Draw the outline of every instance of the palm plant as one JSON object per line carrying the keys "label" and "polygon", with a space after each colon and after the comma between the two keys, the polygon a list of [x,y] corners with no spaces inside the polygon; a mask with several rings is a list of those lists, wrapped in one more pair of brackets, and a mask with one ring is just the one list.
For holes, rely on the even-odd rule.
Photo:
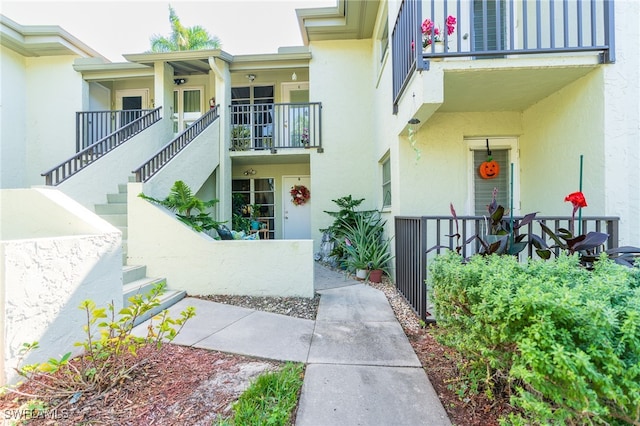
{"label": "palm plant", "polygon": [[[156,199],[141,193],[139,197],[163,206],[172,211],[177,212],[176,215],[180,221],[190,226],[195,230],[200,232],[212,229],[217,229],[224,222],[218,222],[214,220],[206,210],[216,204],[219,200],[215,199],[204,201],[194,196],[191,190],[184,182],[179,180],[175,182],[170,191],[170,194],[163,200]],[[199,212],[196,214],[192,214],[193,209]]]}
{"label": "palm plant", "polygon": [[212,36],[201,26],[184,27],[181,23],[179,18],[172,7],[169,5],[169,18],[172,28],[172,32],[168,38],[160,35],[155,35],[150,38],[152,52],[165,52],[191,50],[213,49],[217,49],[221,48],[221,41],[216,35]]}

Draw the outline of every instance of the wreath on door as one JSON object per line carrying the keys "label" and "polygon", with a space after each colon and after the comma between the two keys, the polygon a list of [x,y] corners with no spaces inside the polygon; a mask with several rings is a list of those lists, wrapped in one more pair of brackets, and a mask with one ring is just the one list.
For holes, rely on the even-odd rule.
{"label": "wreath on door", "polygon": [[292,203],[296,205],[304,205],[310,198],[310,191],[303,185],[295,185],[290,189],[290,194],[292,197]]}

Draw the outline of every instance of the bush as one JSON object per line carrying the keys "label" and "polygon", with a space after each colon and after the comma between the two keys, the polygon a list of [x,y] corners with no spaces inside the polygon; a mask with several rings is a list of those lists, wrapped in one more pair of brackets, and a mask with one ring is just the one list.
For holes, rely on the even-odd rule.
{"label": "bush", "polygon": [[450,252],[437,258],[430,268],[438,323],[444,330],[440,340],[461,352],[469,361],[467,373],[473,388],[484,390],[488,394],[505,391],[511,395],[511,402],[522,409],[524,418],[509,420],[531,424],[640,424],[640,274],[638,270],[616,265],[604,255],[591,271],[581,268],[578,256],[562,256],[552,261],[533,261],[521,263],[511,256],[475,256],[464,265],[460,256]]}

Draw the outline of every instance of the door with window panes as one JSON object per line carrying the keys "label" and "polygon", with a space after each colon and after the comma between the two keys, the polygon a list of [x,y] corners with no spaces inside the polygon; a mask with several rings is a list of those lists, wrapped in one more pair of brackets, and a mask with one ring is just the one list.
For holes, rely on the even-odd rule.
{"label": "door with window panes", "polygon": [[273,108],[274,98],[274,85],[266,85],[264,86],[257,86],[235,87],[231,89],[232,101],[232,136],[237,135],[250,134],[251,138],[251,147],[259,149],[264,148],[270,148],[273,146],[274,126]]}
{"label": "door with window panes", "polygon": [[249,214],[242,212],[241,207],[244,205],[259,205],[258,214],[258,218],[268,222],[269,228],[269,232],[268,239],[274,239],[275,233],[275,214],[274,205],[275,201],[274,194],[274,178],[252,178],[250,179],[232,179],[232,194],[234,214],[240,214],[245,217],[249,217]]}
{"label": "door with window panes", "polygon": [[203,95],[202,97],[203,88],[195,87],[186,87],[184,88],[179,88],[174,90],[173,105],[173,129],[174,135],[177,135],[183,131],[201,116],[203,110],[202,103]]}

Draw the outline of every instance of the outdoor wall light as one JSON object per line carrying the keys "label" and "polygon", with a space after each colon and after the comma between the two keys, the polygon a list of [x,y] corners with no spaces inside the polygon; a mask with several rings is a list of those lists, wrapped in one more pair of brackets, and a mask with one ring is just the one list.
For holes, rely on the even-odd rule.
{"label": "outdoor wall light", "polygon": [[174,79],[174,84],[179,85],[186,83],[187,80],[183,78],[176,78],[178,79]]}
{"label": "outdoor wall light", "polygon": [[414,117],[415,118],[411,118],[408,122],[408,124],[412,125],[419,124],[420,122],[420,120]]}
{"label": "outdoor wall light", "polygon": [[250,82],[253,82],[255,80],[256,76],[255,74],[247,74],[246,77]]}
{"label": "outdoor wall light", "polygon": [[251,168],[247,170],[242,173],[246,176],[253,175],[255,175],[257,173],[254,169]]}
{"label": "outdoor wall light", "polygon": [[297,79],[297,75],[294,71],[291,76],[291,80],[294,81],[298,80]]}

